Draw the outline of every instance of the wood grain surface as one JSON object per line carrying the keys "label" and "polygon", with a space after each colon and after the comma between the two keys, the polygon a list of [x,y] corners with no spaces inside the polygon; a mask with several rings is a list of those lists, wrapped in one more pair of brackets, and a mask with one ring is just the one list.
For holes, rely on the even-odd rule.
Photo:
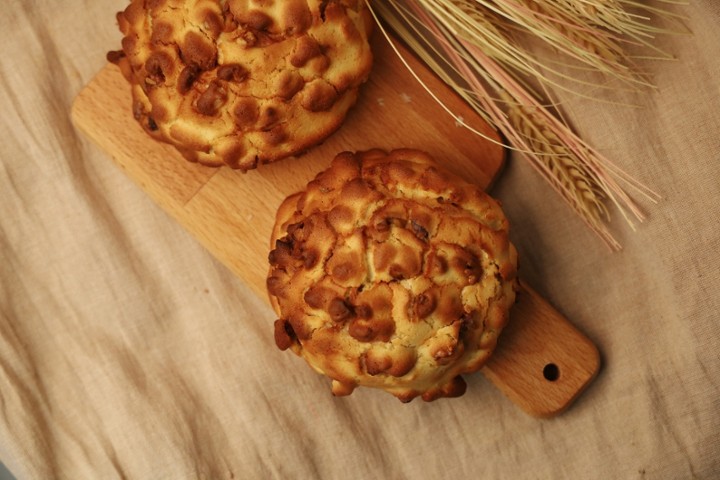
{"label": "wood grain surface", "polygon": [[[130,89],[116,67],[108,64],[80,93],[73,104],[72,117],[76,127],[100,147],[159,205],[260,296],[267,298],[265,287],[270,234],[277,208],[285,197],[301,189],[339,153],[348,150],[414,148],[426,151],[451,171],[485,188],[489,187],[501,172],[505,159],[505,151],[499,144],[499,136],[458,98],[400,46],[412,67],[444,102],[466,122],[487,135],[487,139],[472,134],[440,108],[401,63],[384,38],[376,34],[373,41],[375,64],[370,78],[342,127],[328,139],[302,156],[262,166],[245,174],[226,168],[211,168],[187,162],[172,147],[153,141],[132,118]],[[569,406],[593,379],[600,367],[597,347],[529,287],[524,286],[507,328],[491,361],[482,371],[510,399],[530,414],[542,417],[555,415]]]}

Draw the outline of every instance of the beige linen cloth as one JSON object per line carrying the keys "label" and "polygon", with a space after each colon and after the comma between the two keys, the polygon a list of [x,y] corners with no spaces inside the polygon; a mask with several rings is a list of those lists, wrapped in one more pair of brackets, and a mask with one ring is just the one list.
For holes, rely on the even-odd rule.
{"label": "beige linen cloth", "polygon": [[68,117],[72,100],[104,63],[104,54],[120,44],[113,13],[125,7],[124,0],[70,1],[65,2],[9,0],[0,13],[0,103],[0,447],[0,459],[18,479],[204,479],[305,478],[659,479],[720,478],[720,233],[720,3],[716,0],[697,0],[675,10],[684,13],[694,34],[660,38],[656,43],[680,60],[641,63],[658,89],[650,92],[621,94],[620,101],[641,105],[639,109],[568,96],[564,111],[584,138],[663,195],[660,204],[642,203],[650,218],[634,232],[614,212],[612,227],[625,249],[611,254],[563,204],[522,158],[514,157],[493,193],[504,202],[521,256],[521,274],[598,345],[604,362],[600,375],[569,411],[554,419],[539,420],[524,414],[479,374],[469,377],[468,393],[459,399],[403,404],[381,392],[360,390],[345,398],[332,398],[328,383],[290,353],[277,351],[272,340],[273,312],[158,207],[108,157],[76,131]]}

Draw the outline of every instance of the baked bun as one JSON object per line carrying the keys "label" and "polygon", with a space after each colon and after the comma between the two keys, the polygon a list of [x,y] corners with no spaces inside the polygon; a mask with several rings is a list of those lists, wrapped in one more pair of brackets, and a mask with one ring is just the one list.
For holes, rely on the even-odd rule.
{"label": "baked bun", "polygon": [[388,153],[376,150],[359,153],[340,153],[329,167],[308,184],[306,190],[287,198],[279,208],[272,236],[267,287],[271,302],[279,318],[275,323],[275,341],[280,350],[291,349],[317,371],[331,378],[333,394],[346,396],[357,386],[382,388],[405,402],[419,396],[426,400],[463,395],[466,386],[460,375],[479,370],[491,355],[515,300],[517,253],[508,238],[508,223],[498,203],[477,187],[440,169],[427,154],[412,150],[398,150]]}
{"label": "baked bun", "polygon": [[212,166],[226,165],[243,170],[299,153],[322,141],[339,127],[358,96],[358,88],[367,78],[371,69],[372,56],[368,40],[373,22],[363,0],[132,0],[129,6],[116,17],[123,35],[122,50],[108,53],[108,60],[118,64],[132,86],[133,114],[147,132],[156,139],[172,144],[189,160]]}

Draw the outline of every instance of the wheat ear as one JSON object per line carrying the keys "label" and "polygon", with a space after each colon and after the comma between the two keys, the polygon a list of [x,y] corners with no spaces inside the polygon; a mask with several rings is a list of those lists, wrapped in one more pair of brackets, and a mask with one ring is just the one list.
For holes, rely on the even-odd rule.
{"label": "wheat ear", "polygon": [[532,152],[530,160],[533,165],[589,227],[595,232],[613,249],[619,249],[620,245],[607,230],[604,222],[608,220],[609,213],[604,203],[606,197],[594,175],[558,137],[542,116],[537,114],[537,107],[532,108],[515,103],[507,92],[501,91],[500,98],[506,102],[509,121]]}

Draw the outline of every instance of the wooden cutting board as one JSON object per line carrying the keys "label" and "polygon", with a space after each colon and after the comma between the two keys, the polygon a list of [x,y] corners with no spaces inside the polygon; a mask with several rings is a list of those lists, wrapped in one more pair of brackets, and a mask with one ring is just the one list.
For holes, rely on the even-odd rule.
{"label": "wooden cutting board", "polygon": [[[74,102],[72,116],[75,125],[110,156],[156,202],[259,295],[266,299],[265,282],[270,233],[277,207],[286,196],[301,189],[341,151],[367,149],[377,147],[389,150],[402,147],[424,149],[448,169],[485,188],[490,186],[502,169],[505,157],[498,135],[452,92],[400,46],[403,55],[433,91],[468,124],[485,133],[487,139],[472,134],[440,108],[409,72],[383,37],[376,34],[373,41],[375,64],[372,75],[341,129],[322,144],[299,158],[281,161],[244,174],[227,168],[209,168],[187,162],[170,146],[156,142],[146,135],[132,117],[130,90],[117,68],[109,64],[83,89]],[[594,378],[599,368],[599,355],[596,346],[529,287],[524,284],[509,323],[491,360],[482,370],[486,377],[520,407],[534,416],[548,417],[559,413],[569,406]]]}

